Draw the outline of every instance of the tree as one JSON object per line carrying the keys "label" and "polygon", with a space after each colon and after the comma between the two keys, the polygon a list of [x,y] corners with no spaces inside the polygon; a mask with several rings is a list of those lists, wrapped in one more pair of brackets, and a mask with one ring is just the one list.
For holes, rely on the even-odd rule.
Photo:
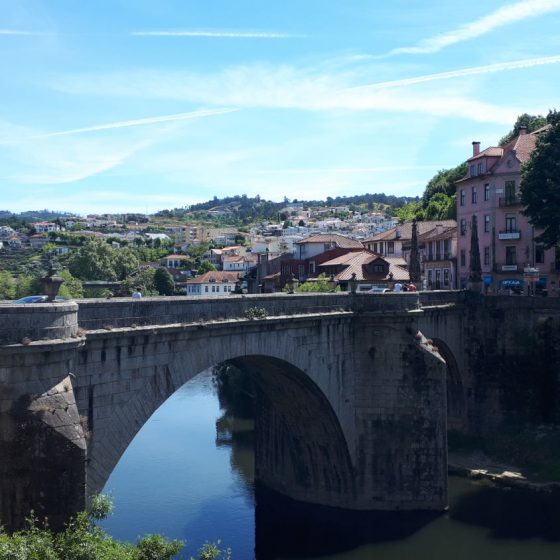
{"label": "tree", "polygon": [[202,261],[197,271],[197,275],[201,275],[207,272],[216,270],[216,267],[208,261]]}
{"label": "tree", "polygon": [[412,225],[411,247],[410,260],[409,275],[412,282],[416,283],[420,282],[421,278],[421,271],[419,253],[418,246],[417,225],[416,220],[413,220]]}
{"label": "tree", "polygon": [[[46,524],[40,525],[38,519],[32,517],[28,519],[26,527],[8,536],[0,526],[0,559],[80,560],[170,560],[178,554],[185,545],[182,541],[174,540],[170,541],[160,535],[150,535],[142,537],[134,544],[116,541],[95,523],[105,518],[112,512],[112,504],[104,497],[94,497],[89,512],[80,512],[68,522],[65,529],[59,533],[52,532]],[[230,558],[230,549],[221,549],[219,540],[215,543],[206,543],[200,548],[198,556],[199,560],[226,560]]]}
{"label": "tree", "polygon": [[314,280],[305,282],[298,285],[295,292],[301,292],[305,293],[312,292],[331,292],[330,278],[324,273],[322,273]]}
{"label": "tree", "polygon": [[82,283],[79,279],[74,277],[68,270],[63,270],[57,274],[63,278],[64,278],[64,283],[60,286],[59,293],[60,296],[70,298],[80,298],[84,297],[84,291]]}
{"label": "tree", "polygon": [[165,267],[160,267],[155,271],[154,278],[154,284],[156,289],[160,295],[172,295],[175,290],[175,282],[172,276],[169,272]]}
{"label": "tree", "polygon": [[121,286],[122,292],[126,294],[132,294],[136,287],[139,287],[144,296],[158,295],[155,285],[155,269],[148,267],[136,271],[125,279]]}
{"label": "tree", "polygon": [[83,246],[70,257],[68,264],[69,271],[74,276],[82,280],[121,280],[132,273],[138,267],[139,263],[138,259],[132,250],[128,248],[120,249],[114,248],[103,240],[95,239],[89,239]]}
{"label": "tree", "polygon": [[472,215],[471,232],[470,260],[469,265],[469,282],[478,283],[482,281],[482,270],[480,256],[477,220],[477,215]]}
{"label": "tree", "polygon": [[512,130],[505,135],[499,142],[500,147],[506,144],[518,135],[521,127],[525,127],[528,133],[532,132],[537,129],[547,125],[547,118],[541,115],[531,115],[524,113],[518,117]]}
{"label": "tree", "polygon": [[14,299],[16,295],[16,285],[14,280],[12,276],[9,272],[5,271],[0,271],[0,300],[7,300]]}
{"label": "tree", "polygon": [[533,151],[529,160],[522,168],[521,201],[525,208],[523,212],[528,217],[531,224],[544,231],[536,239],[547,248],[558,246],[560,241],[560,114],[557,110],[551,110],[547,116],[547,121],[550,127],[538,136],[536,147]]}

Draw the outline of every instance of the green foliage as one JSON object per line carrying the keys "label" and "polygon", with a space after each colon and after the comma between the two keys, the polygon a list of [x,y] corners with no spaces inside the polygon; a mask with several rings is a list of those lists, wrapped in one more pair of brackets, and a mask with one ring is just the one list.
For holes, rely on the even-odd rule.
{"label": "green foliage", "polygon": [[65,282],[61,286],[59,291],[59,295],[63,297],[72,298],[80,298],[84,297],[84,291],[83,286],[81,281],[73,276],[68,270],[63,270],[59,272],[58,271],[58,275],[64,278]]}
{"label": "green foliage", "polygon": [[[311,280],[304,283],[299,284],[295,290],[297,292],[305,293],[318,292],[331,292],[331,289],[329,277],[327,277],[325,273],[321,273],[315,280]],[[340,288],[337,286],[337,291]]]}
{"label": "green foliage", "polygon": [[[95,521],[105,518],[111,511],[111,501],[101,495],[93,499],[89,514],[81,512],[69,521],[64,531],[54,534],[46,524],[39,526],[38,520],[32,516],[27,521],[26,527],[10,536],[0,530],[0,559],[5,560],[171,560],[185,545],[178,540],[170,541],[159,535],[149,535],[142,538],[136,544],[122,543],[115,540],[96,525]],[[217,558],[220,556],[207,556],[204,558]]]}
{"label": "green foliage", "polygon": [[137,286],[140,287],[141,291],[144,296],[148,296],[159,295],[155,285],[155,270],[150,267],[147,268],[143,268],[126,278],[122,284],[121,291],[126,294],[132,294]]}
{"label": "green foliage", "polygon": [[216,270],[216,268],[214,265],[207,261],[202,261],[199,266],[199,267],[196,274],[201,275],[207,272]]}
{"label": "green foliage", "polygon": [[522,168],[521,201],[525,207],[524,214],[528,217],[531,224],[544,231],[537,239],[548,248],[557,246],[560,242],[560,114],[557,110],[551,110],[546,118],[550,128],[539,135],[536,147],[529,160]]}
{"label": "green foliage", "polygon": [[172,295],[175,290],[175,282],[173,278],[169,272],[165,267],[160,267],[155,271],[154,278],[154,284],[155,288],[160,295]]}
{"label": "green foliage", "polygon": [[255,319],[259,319],[266,318],[268,314],[267,310],[265,308],[257,307],[248,307],[243,313],[244,317],[251,320]]}
{"label": "green foliage", "polygon": [[401,223],[407,222],[411,221],[415,219],[418,221],[423,221],[425,216],[423,207],[421,202],[412,202],[396,210],[395,214],[399,219]]}
{"label": "green foliage", "polygon": [[97,494],[92,497],[88,510],[88,514],[91,519],[96,520],[101,520],[106,518],[113,513],[113,509],[112,494]]}
{"label": "green foliage", "polygon": [[16,291],[15,297],[18,299],[27,295],[40,294],[41,290],[40,280],[38,276],[26,275],[22,275],[17,278]]}
{"label": "green foliage", "polygon": [[512,130],[505,135],[499,142],[500,147],[506,144],[519,134],[519,131],[522,126],[526,126],[528,134],[529,133],[548,124],[547,123],[547,118],[541,115],[531,115],[524,113],[518,117]]}
{"label": "green foliage", "polygon": [[[225,549],[220,549],[220,542],[219,540],[214,543],[207,542],[203,545],[199,551],[199,560],[231,560],[231,551],[229,548]],[[192,557],[191,560],[195,560]]]}
{"label": "green foliage", "polygon": [[424,211],[424,216],[425,220],[439,220],[456,219],[456,199],[455,195],[449,196],[444,193],[437,193],[431,197]]}
{"label": "green foliage", "polygon": [[130,248],[118,249],[113,247],[104,241],[97,239],[90,239],[77,251],[70,258],[68,264],[69,270],[72,275],[82,280],[122,280],[132,273],[138,266],[139,262],[137,257]]}
{"label": "green foliage", "polygon": [[7,300],[14,299],[16,295],[16,285],[14,280],[12,276],[9,272],[5,271],[0,271],[0,300]]}

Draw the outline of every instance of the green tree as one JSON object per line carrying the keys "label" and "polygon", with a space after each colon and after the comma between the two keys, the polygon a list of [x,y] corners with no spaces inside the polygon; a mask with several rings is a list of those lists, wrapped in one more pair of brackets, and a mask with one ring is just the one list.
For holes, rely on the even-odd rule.
{"label": "green tree", "polygon": [[456,219],[456,195],[450,196],[442,192],[440,192],[433,195],[430,199],[424,211],[424,216],[425,220],[439,220]]}
{"label": "green tree", "polygon": [[548,129],[539,135],[536,146],[529,160],[522,168],[521,201],[525,207],[524,213],[535,227],[544,231],[536,239],[548,248],[557,246],[560,242],[560,113],[555,110],[551,110],[547,116]]}
{"label": "green tree", "polygon": [[299,284],[295,291],[304,293],[317,292],[331,292],[330,278],[324,273],[321,273],[315,280],[306,282]]}
{"label": "green tree", "polygon": [[420,282],[421,278],[421,270],[419,252],[418,246],[417,225],[416,220],[413,220],[412,224],[411,247],[410,259],[409,272],[410,280],[415,283]]}
{"label": "green tree", "polygon": [[29,295],[40,294],[41,292],[40,280],[38,276],[28,275],[21,275],[17,278],[16,287],[16,292],[15,297],[20,298]]}
{"label": "green tree", "polygon": [[74,277],[68,270],[63,270],[57,273],[64,279],[64,283],[60,286],[59,293],[60,296],[70,298],[84,298],[84,291],[82,283],[79,279]]}
{"label": "green tree", "polygon": [[6,271],[0,271],[0,300],[7,300],[14,299],[16,295],[16,285],[14,279],[10,273]]}
{"label": "green tree", "polygon": [[160,267],[155,271],[154,278],[154,284],[156,289],[160,295],[172,295],[175,290],[175,282],[172,276],[169,272],[165,267]]}
{"label": "green tree", "polygon": [[207,272],[216,270],[216,268],[214,265],[207,261],[202,261],[197,271],[197,275],[201,275]]}
{"label": "green tree", "polygon": [[133,270],[137,269],[139,263],[138,259],[132,250],[128,248],[122,249],[118,249],[113,247],[104,241],[97,239],[90,239],[77,251],[71,256],[68,262],[68,267],[71,274],[76,277],[82,280],[121,280],[132,273]]}
{"label": "green tree", "polygon": [[132,294],[136,287],[139,287],[144,296],[151,296],[158,295],[155,285],[155,270],[150,267],[146,267],[139,270],[127,277],[122,284],[121,289],[124,294]]}
{"label": "green tree", "polygon": [[418,221],[423,221],[424,219],[425,213],[421,202],[413,202],[395,210],[395,214],[399,219],[401,223],[409,222],[415,219]]}
{"label": "green tree", "polygon": [[526,127],[528,133],[532,132],[537,129],[547,125],[547,118],[541,115],[531,115],[524,113],[518,117],[514,125],[513,129],[500,139],[499,145],[503,146],[513,139],[514,137],[518,135],[521,127]]}

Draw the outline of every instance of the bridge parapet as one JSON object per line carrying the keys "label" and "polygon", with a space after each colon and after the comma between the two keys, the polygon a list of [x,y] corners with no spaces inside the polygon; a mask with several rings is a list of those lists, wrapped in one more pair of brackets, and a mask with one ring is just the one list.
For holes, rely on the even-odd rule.
{"label": "bridge parapet", "polygon": [[40,340],[66,339],[77,336],[78,328],[78,305],[72,301],[63,303],[29,304],[22,305],[10,303],[4,303],[0,305],[0,346],[16,344],[27,344],[33,341]]}
{"label": "bridge parapet", "polygon": [[78,322],[81,329],[91,330],[137,326],[188,323],[203,321],[238,318],[243,317],[254,308],[264,309],[267,317],[343,311],[370,312],[405,312],[423,306],[462,301],[463,293],[459,292],[419,292],[415,293],[363,294],[344,293],[235,295],[227,298],[221,297],[157,297],[134,300],[129,298],[79,300]]}

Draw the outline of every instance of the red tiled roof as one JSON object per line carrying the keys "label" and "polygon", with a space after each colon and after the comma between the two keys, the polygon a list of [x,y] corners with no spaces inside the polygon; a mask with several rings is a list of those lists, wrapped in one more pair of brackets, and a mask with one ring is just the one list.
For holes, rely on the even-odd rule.
{"label": "red tiled roof", "polygon": [[209,271],[200,276],[196,277],[197,278],[187,280],[187,283],[197,284],[206,283],[234,283],[242,276],[239,272],[223,271]]}
{"label": "red tiled roof", "polygon": [[483,157],[501,157],[504,152],[504,148],[500,147],[488,147],[475,156],[468,159],[469,162]]}

